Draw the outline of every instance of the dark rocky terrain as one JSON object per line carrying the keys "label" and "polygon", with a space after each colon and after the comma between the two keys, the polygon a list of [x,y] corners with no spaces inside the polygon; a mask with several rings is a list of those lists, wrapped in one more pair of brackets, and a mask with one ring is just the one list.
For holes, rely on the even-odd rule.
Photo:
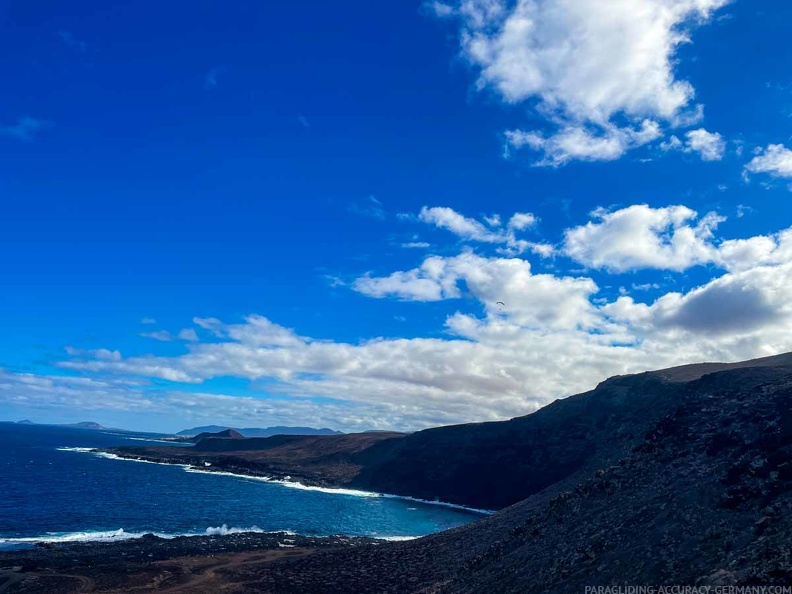
{"label": "dark rocky terrain", "polygon": [[[270,467],[282,473],[309,471],[317,480],[453,501],[479,507],[506,508],[476,523],[414,541],[318,550],[310,554],[250,564],[222,575],[226,591],[288,593],[561,593],[581,592],[589,585],[792,585],[792,354],[735,365],[707,364],[608,379],[593,391],[558,401],[529,416],[504,422],[438,428],[410,435],[364,434],[306,440],[285,436],[256,444],[261,450],[234,450],[228,442],[245,443],[253,440],[204,440],[183,455],[232,460],[264,473]],[[177,456],[168,448],[126,451],[126,455]]]}

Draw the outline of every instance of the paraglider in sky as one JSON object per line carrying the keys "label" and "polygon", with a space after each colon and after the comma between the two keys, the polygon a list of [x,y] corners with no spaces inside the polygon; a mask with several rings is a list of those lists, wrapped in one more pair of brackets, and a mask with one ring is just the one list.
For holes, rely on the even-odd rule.
{"label": "paraglider in sky", "polygon": [[503,307],[505,307],[505,303],[500,301],[496,302],[496,304],[498,306],[498,310],[501,311],[502,311]]}

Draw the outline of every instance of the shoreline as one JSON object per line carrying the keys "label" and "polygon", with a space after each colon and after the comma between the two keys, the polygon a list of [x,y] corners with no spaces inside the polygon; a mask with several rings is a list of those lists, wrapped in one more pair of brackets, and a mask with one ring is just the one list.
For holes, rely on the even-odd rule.
{"label": "shoreline", "polygon": [[483,510],[449,502],[426,500],[410,496],[384,493],[324,485],[312,485],[292,479],[291,475],[287,475],[282,478],[257,474],[213,469],[211,465],[202,467],[182,462],[171,462],[153,459],[137,454],[124,455],[113,451],[109,451],[98,448],[58,447],[57,451],[69,451],[83,453],[89,453],[107,459],[181,467],[185,472],[209,474],[254,480],[275,484],[288,488],[321,492],[330,494],[363,497],[399,499],[417,503],[454,509],[476,515],[483,516],[490,516],[498,510]]}

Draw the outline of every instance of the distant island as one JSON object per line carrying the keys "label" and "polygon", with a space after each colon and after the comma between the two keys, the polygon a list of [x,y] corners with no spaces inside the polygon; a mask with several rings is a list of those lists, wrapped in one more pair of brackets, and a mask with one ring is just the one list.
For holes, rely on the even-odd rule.
{"label": "distant island", "polygon": [[24,419],[16,422],[17,425],[39,425],[86,429],[97,430],[127,431],[122,429],[106,427],[96,422],[86,421],[75,423],[62,424],[40,423],[34,423],[28,419]]}
{"label": "distant island", "polygon": [[240,434],[241,437],[270,437],[276,435],[340,435],[342,432],[327,428],[318,428],[295,426],[276,426],[261,428],[239,428],[215,425],[210,425],[206,426],[201,426],[183,430],[177,433],[176,436],[183,437],[194,437],[203,433],[210,434],[215,434],[230,430]]}

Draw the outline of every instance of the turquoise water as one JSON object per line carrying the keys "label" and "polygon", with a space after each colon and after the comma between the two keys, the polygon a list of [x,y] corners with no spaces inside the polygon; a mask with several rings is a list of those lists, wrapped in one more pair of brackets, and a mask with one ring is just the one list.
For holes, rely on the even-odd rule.
{"label": "turquoise water", "polygon": [[462,510],[373,494],[328,492],[295,488],[243,477],[187,471],[184,467],[119,460],[88,453],[81,448],[144,445],[157,437],[47,426],[24,426],[0,423],[0,548],[20,548],[39,541],[118,540],[153,533],[165,536],[188,534],[219,534],[240,531],[287,531],[308,535],[338,534],[397,538],[420,536],[465,524],[482,516]]}

